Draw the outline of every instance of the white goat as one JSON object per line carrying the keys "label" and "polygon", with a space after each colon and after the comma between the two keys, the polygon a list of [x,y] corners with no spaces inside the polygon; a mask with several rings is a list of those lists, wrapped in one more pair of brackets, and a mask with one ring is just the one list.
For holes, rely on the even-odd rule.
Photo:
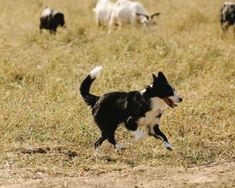
{"label": "white goat", "polygon": [[108,26],[114,5],[114,3],[110,0],[98,0],[96,6],[93,10],[95,12],[96,22],[98,26]]}
{"label": "white goat", "polygon": [[135,26],[138,24],[144,25],[145,27],[147,26],[156,24],[153,19],[156,16],[160,15],[160,13],[155,13],[151,15],[146,10],[142,4],[138,2],[134,2],[126,0],[117,0],[112,10],[112,12],[109,24],[109,33],[113,25],[119,25],[120,27],[125,24],[129,24],[133,26]]}

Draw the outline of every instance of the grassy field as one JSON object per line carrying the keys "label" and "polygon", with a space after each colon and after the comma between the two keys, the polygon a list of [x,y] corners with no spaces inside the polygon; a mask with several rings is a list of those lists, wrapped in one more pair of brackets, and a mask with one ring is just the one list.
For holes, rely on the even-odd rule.
{"label": "grassy field", "polygon": [[[1,0],[0,5],[0,133],[0,164],[1,168],[10,168],[29,169],[34,172],[41,172],[50,176],[75,176],[84,172],[104,172],[117,171],[140,166],[153,166],[188,167],[209,164],[217,162],[234,162],[235,155],[235,38],[232,31],[222,35],[219,23],[219,10],[223,2],[222,0],[174,0],[141,0],[151,12],[159,11],[163,14],[157,19],[158,25],[147,32],[141,29],[125,28],[121,31],[115,31],[108,36],[107,29],[96,27],[92,10],[96,1],[78,0]],[[92,87],[92,92],[98,95],[107,92],[118,90],[141,90],[152,81],[152,74],[162,70],[185,100],[177,108],[167,110],[162,119],[161,127],[168,137],[174,148],[172,152],[167,151],[159,140],[149,137],[134,145],[130,134],[121,125],[117,132],[118,141],[128,146],[125,151],[116,152],[110,144],[104,143],[102,150],[106,157],[97,159],[94,155],[94,142],[99,137],[99,132],[93,121],[90,110],[85,104],[80,95],[79,90],[80,83],[92,68],[97,65],[103,65],[103,71]],[[52,36],[47,32],[39,33],[39,16],[44,5],[60,10],[65,13],[66,29],[59,29],[56,36]],[[45,153],[23,154],[22,148],[44,148]],[[76,152],[77,156],[69,158],[68,152]],[[2,185],[7,180],[3,178]],[[24,175],[25,179],[30,178]]]}

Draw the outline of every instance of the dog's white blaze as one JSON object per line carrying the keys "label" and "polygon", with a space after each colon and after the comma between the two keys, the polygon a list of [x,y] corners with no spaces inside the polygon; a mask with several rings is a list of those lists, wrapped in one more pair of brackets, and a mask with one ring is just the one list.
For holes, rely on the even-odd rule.
{"label": "dog's white blaze", "polygon": [[90,74],[91,79],[93,79],[97,77],[100,73],[102,69],[102,67],[100,66],[98,66],[96,67],[90,71],[89,76]]}
{"label": "dog's white blaze", "polygon": [[139,119],[137,123],[141,126],[149,126],[151,127],[155,125],[160,123],[160,118],[156,117],[165,110],[169,106],[163,100],[157,97],[151,99],[151,110],[145,113],[145,116]]}
{"label": "dog's white blaze", "polygon": [[52,9],[47,7],[47,8],[44,9],[41,15],[41,16],[46,17],[44,16],[48,16],[52,13]]}
{"label": "dog's white blaze", "polygon": [[180,98],[182,98],[175,92],[174,91],[174,95],[169,97],[169,99],[170,99],[175,103],[179,103],[180,102]]}
{"label": "dog's white blaze", "polygon": [[131,131],[135,138],[134,139],[135,142],[137,142],[137,141],[145,136],[145,134],[142,130],[138,128],[136,131]]}

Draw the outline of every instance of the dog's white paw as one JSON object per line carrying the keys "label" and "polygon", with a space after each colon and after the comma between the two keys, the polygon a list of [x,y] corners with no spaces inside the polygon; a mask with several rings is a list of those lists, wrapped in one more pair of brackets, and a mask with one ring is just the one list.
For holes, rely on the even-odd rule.
{"label": "dog's white paw", "polygon": [[136,131],[132,131],[132,132],[134,136],[134,142],[138,142],[137,141],[145,136],[145,134],[142,130],[138,129]]}
{"label": "dog's white paw", "polygon": [[121,150],[125,149],[125,146],[123,144],[117,143],[115,146],[115,147],[117,150]]}
{"label": "dog's white paw", "polygon": [[164,144],[165,148],[169,150],[173,150],[173,148],[171,144],[167,142],[164,142]]}

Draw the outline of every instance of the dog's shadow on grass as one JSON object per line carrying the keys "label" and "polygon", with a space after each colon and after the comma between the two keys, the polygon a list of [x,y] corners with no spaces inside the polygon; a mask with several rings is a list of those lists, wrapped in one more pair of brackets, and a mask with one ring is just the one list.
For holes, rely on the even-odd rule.
{"label": "dog's shadow on grass", "polygon": [[[79,158],[79,156],[77,152],[73,151],[63,147],[51,147],[53,148],[47,147],[30,147],[28,148],[17,148],[12,151],[13,152],[17,154],[24,155],[30,155],[39,154],[52,156],[56,155],[60,156],[64,156],[69,159],[71,160],[75,158]],[[103,163],[110,164],[119,163],[124,164],[130,166],[136,166],[136,164],[132,159],[132,158],[129,159],[124,156],[124,154],[125,150],[121,150],[119,151],[115,151],[114,153],[110,154],[105,153],[103,154],[98,154],[100,155],[95,154],[89,159],[93,161],[94,162],[99,163]]]}
{"label": "dog's shadow on grass", "polygon": [[124,151],[117,151],[113,154],[101,154],[99,155],[95,154],[93,159],[97,162],[114,163],[119,163],[117,162],[128,165],[129,166],[134,166],[136,165],[134,161],[133,162],[132,158],[129,159],[125,157],[122,155]]}
{"label": "dog's shadow on grass", "polygon": [[52,154],[63,155],[69,158],[69,159],[73,159],[74,157],[78,157],[78,154],[74,151],[72,151],[68,149],[61,147],[56,147],[52,148],[46,147],[32,147],[30,148],[18,148],[14,150],[15,153],[27,155],[38,154]]}

